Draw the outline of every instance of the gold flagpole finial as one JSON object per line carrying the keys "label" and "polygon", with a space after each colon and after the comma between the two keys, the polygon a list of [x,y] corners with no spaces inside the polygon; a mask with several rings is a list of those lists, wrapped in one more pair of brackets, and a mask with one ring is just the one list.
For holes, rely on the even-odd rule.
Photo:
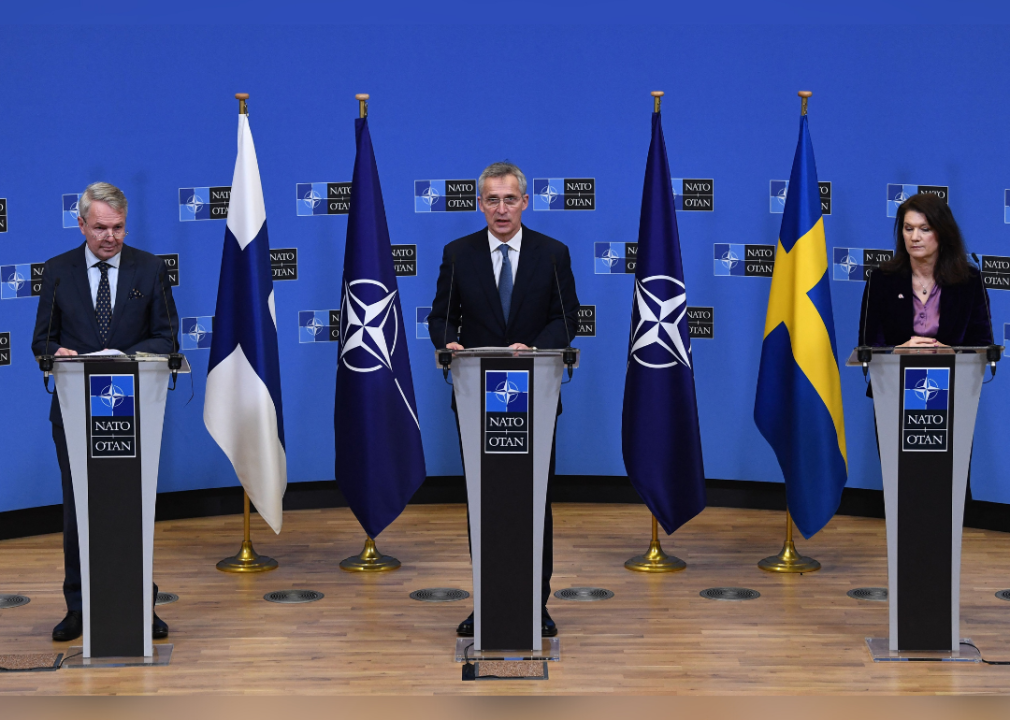
{"label": "gold flagpole finial", "polygon": [[355,99],[359,101],[359,118],[367,118],[368,106],[367,102],[369,98],[369,94],[364,93],[360,93],[355,95]]}
{"label": "gold flagpole finial", "polygon": [[235,98],[239,100],[239,112],[244,115],[248,115],[248,111],[247,102],[248,98],[250,97],[248,93],[236,93]]}
{"label": "gold flagpole finial", "polygon": [[812,91],[799,91],[798,95],[801,99],[801,115],[807,115],[808,100],[812,95]]}
{"label": "gold flagpole finial", "polygon": [[664,96],[664,91],[653,91],[650,93],[654,99],[654,112],[660,112],[660,105],[662,96]]}

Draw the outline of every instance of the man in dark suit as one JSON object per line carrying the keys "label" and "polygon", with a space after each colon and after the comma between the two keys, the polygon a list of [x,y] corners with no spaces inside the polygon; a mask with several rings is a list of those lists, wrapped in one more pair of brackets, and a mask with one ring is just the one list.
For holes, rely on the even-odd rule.
{"label": "man in dark suit", "polygon": [[[129,354],[140,352],[167,354],[176,350],[174,330],[179,324],[163,261],[151,253],[125,246],[127,201],[121,190],[105,182],[90,184],[79,200],[79,227],[87,242],[73,250],[50,259],[45,265],[32,347],[34,355],[49,353],[59,357],[113,349]],[[58,398],[54,391],[50,417],[62,481],[64,517],[64,593],[68,610],[66,617],[54,629],[52,635],[57,642],[80,638],[83,629],[81,575],[76,509],[62,415]],[[154,614],[152,633],[156,640],[168,636],[168,626]]]}
{"label": "man in dark suit", "polygon": [[[504,161],[485,168],[478,181],[479,205],[486,219],[488,227],[445,245],[436,292],[428,318],[429,334],[436,348],[495,347],[553,349],[566,347],[576,331],[579,306],[568,248],[560,242],[522,226],[521,217],[529,203],[526,178],[517,166]],[[553,566],[553,526],[551,504],[551,485],[555,472],[555,454],[552,446],[544,524],[542,591],[542,633],[550,638],[558,631],[546,608]],[[459,635],[473,636],[473,613],[456,628]]]}

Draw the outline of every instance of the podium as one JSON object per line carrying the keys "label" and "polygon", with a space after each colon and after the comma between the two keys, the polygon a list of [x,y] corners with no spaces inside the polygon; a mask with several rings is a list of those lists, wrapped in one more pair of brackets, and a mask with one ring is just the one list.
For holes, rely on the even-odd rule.
{"label": "podium", "polygon": [[[83,643],[80,656],[71,659],[66,665],[166,664],[170,657],[172,645],[153,645],[151,636],[153,615],[152,576],[154,518],[163,423],[170,374],[167,355],[80,355],[54,358],[53,371],[63,419],[77,511],[83,600]],[[190,372],[185,358],[180,372]]]}
{"label": "podium", "polygon": [[541,632],[542,553],[546,493],[565,352],[574,354],[574,368],[578,365],[578,350],[512,350],[505,348],[481,348],[452,352],[451,368],[468,496],[474,600],[474,637],[471,658],[508,650],[521,657],[551,659],[557,648],[544,654]]}
{"label": "podium", "polygon": [[[869,365],[884,492],[888,564],[889,638],[866,638],[875,660],[937,659],[978,661],[977,650],[961,645],[959,596],[963,515],[974,428],[988,348],[872,348]],[[849,357],[846,366],[861,366],[858,349]]]}

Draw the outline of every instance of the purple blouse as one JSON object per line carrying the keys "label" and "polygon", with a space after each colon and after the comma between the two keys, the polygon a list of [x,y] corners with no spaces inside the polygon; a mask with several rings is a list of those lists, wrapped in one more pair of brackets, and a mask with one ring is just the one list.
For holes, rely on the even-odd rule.
{"label": "purple blouse", "polygon": [[924,304],[917,293],[913,295],[913,308],[914,312],[913,323],[913,331],[916,336],[934,338],[937,334],[939,326],[940,286],[935,284]]}

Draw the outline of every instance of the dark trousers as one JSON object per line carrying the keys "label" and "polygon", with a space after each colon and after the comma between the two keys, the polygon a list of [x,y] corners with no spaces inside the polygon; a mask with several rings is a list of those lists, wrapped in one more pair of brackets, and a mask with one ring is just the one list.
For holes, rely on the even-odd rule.
{"label": "dark trousers", "polygon": [[[63,499],[63,540],[65,575],[63,589],[68,611],[83,612],[80,554],[76,507],[71,475],[69,455],[63,426],[53,423],[53,436],[61,475]],[[152,597],[156,599],[159,588],[154,584]]]}
{"label": "dark trousers", "polygon": [[[553,525],[552,502],[552,486],[555,475],[556,426],[553,439],[546,494],[542,555],[542,603],[545,608],[551,593],[551,587],[550,583],[553,572]],[[470,544],[470,520],[467,489],[464,481],[464,491],[467,504],[468,547],[472,558],[472,548]],[[460,446],[461,461],[464,467],[464,479],[465,481],[465,463],[459,426],[458,414],[456,414],[457,433]]]}

